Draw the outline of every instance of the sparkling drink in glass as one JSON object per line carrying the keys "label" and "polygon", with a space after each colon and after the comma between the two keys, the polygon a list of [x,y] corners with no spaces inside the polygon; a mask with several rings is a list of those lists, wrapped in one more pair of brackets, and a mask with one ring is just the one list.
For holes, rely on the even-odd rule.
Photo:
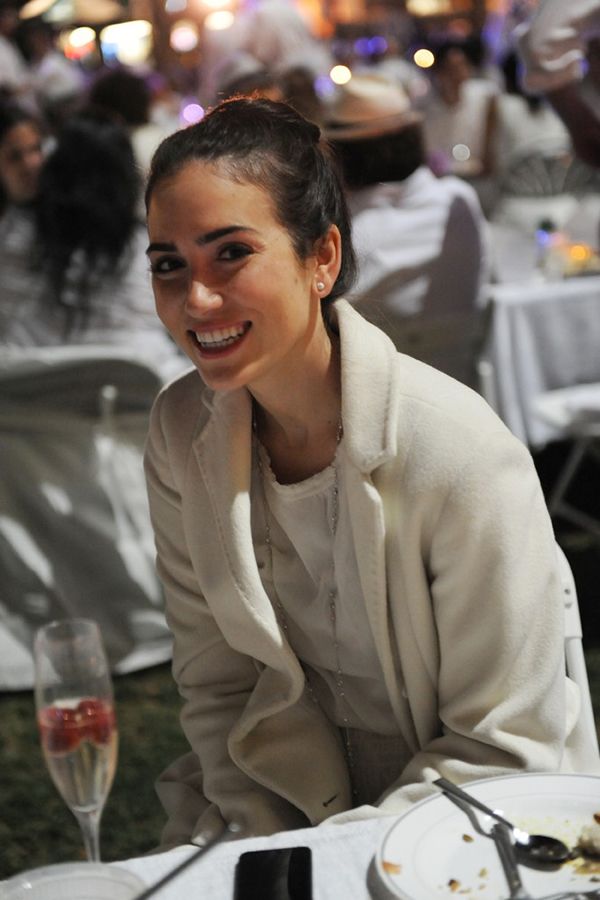
{"label": "sparkling drink in glass", "polygon": [[99,828],[102,811],[113,781],[116,767],[118,740],[110,671],[97,623],[86,619],[65,619],[48,624],[37,632],[34,644],[35,678],[35,694],[38,724],[44,757],[54,783],[65,802],[78,820],[83,836],[87,856],[90,861],[100,861]]}

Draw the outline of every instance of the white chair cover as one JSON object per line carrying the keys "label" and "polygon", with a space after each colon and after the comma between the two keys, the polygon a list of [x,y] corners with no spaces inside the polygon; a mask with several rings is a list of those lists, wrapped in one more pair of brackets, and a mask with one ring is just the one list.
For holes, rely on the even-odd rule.
{"label": "white chair cover", "polygon": [[27,689],[33,685],[32,642],[36,628],[55,618],[82,616],[98,621],[114,672],[124,672],[165,661],[171,656],[171,641],[164,617],[162,592],[154,570],[154,548],[141,461],[149,409],[162,381],[148,361],[125,356],[122,350],[98,347],[5,351],[0,354],[0,652],[0,690]]}

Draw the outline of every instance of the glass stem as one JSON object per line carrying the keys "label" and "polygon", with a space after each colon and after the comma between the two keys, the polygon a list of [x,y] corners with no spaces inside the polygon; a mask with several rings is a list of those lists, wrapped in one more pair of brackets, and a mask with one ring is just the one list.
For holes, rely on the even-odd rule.
{"label": "glass stem", "polygon": [[87,859],[91,862],[100,862],[100,854],[99,831],[100,819],[102,810],[98,809],[89,812],[79,811],[74,812],[82,832]]}

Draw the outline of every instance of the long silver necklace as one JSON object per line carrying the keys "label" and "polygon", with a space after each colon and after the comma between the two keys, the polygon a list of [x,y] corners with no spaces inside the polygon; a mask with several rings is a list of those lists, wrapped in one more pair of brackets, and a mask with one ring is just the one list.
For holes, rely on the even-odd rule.
{"label": "long silver necklace", "polygon": [[[335,670],[334,679],[342,713],[342,726],[341,731],[352,790],[353,797],[357,798],[353,775],[355,763],[352,744],[349,731],[350,723],[347,713],[349,704],[346,697],[344,678],[340,660],[340,650],[337,626],[337,589],[335,581],[335,572],[334,559],[332,554],[330,586],[328,594],[328,610],[334,653]],[[265,541],[271,577],[272,591],[279,623],[291,647],[291,643],[287,616],[275,584],[270,510],[266,499],[265,475],[259,447],[257,447],[257,463],[264,516],[265,534]],[[339,481],[337,460],[335,455],[332,463],[333,473],[333,481],[330,526],[332,536],[335,541],[339,517]],[[320,704],[305,668],[304,670],[307,688],[313,702]],[[336,453],[343,435],[343,423],[340,416],[336,433]],[[253,406],[252,427],[258,442],[258,433],[255,407]]]}

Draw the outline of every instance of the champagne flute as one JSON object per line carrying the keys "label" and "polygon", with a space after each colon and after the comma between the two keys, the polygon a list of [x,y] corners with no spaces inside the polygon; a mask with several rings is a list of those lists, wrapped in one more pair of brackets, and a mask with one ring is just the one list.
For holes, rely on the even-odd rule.
{"label": "champagne flute", "polygon": [[113,781],[116,767],[118,738],[114,709],[111,676],[99,629],[95,621],[79,618],[52,622],[38,630],[34,641],[35,695],[38,725],[44,757],[54,784],[79,823],[88,860],[98,862],[100,858],[99,831],[101,814]]}

